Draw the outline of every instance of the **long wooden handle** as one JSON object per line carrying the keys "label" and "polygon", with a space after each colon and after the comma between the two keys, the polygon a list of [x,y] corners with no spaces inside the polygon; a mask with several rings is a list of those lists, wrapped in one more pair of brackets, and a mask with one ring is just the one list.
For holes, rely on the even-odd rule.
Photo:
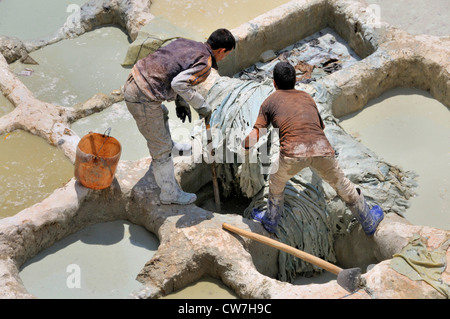
{"label": "long wooden handle", "polygon": [[310,254],[287,245],[262,235],[247,231],[223,222],[222,227],[225,229],[235,233],[257,241],[280,250],[293,255],[305,261],[309,262],[326,270],[334,274],[338,275],[343,269],[324,260]]}
{"label": "long wooden handle", "polygon": [[[220,196],[218,183],[216,171],[215,162],[211,162],[211,169],[213,186],[216,210],[219,214],[221,210]],[[205,121],[207,138],[207,142],[209,146],[210,144],[211,149],[210,151],[210,155],[214,156],[216,152],[212,148],[212,135],[210,125],[210,118],[206,116]]]}

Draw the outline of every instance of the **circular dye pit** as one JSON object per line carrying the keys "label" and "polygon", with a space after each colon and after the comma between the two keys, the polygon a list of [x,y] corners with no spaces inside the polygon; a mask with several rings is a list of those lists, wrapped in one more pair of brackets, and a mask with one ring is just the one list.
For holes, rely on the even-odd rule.
{"label": "circular dye pit", "polygon": [[134,291],[139,289],[142,285],[136,280],[136,276],[145,264],[151,258],[158,248],[159,244],[158,238],[144,228],[122,220],[108,222],[91,225],[61,240],[29,260],[21,267],[20,276],[28,291],[39,298],[48,299],[110,299],[125,298]]}
{"label": "circular dye pit", "polygon": [[399,88],[387,92],[369,102],[363,110],[342,118],[340,123],[345,130],[359,140],[386,161],[407,171],[413,171],[418,175],[416,179],[418,185],[415,191],[417,195],[411,199],[411,206],[405,211],[405,216],[412,224],[423,225],[450,230],[450,216],[448,212],[450,205],[450,136],[450,112],[447,107],[435,99],[427,92],[415,89]]}

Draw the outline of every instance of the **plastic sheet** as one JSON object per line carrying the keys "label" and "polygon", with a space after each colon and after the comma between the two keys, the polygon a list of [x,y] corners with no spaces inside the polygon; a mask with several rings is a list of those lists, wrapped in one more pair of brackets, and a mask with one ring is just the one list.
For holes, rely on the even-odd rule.
{"label": "plastic sheet", "polygon": [[428,283],[438,291],[448,298],[450,298],[450,286],[443,282],[441,275],[447,266],[446,259],[446,251],[450,244],[450,237],[440,248],[429,251],[423,240],[419,235],[415,235],[408,245],[404,247],[400,253],[394,255],[390,265],[391,268],[413,280],[422,280]]}

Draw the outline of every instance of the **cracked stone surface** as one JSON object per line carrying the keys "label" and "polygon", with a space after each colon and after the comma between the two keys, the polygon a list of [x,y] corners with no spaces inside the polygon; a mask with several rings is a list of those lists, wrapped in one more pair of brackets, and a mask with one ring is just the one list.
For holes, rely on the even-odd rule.
{"label": "cracked stone surface", "polygon": [[[0,220],[0,298],[34,298],[23,285],[18,270],[24,262],[61,239],[91,224],[122,219],[141,225],[160,239],[159,249],[136,277],[144,285],[142,289],[131,294],[130,298],[156,298],[170,293],[200,279],[204,275],[219,278],[241,298],[443,298],[445,297],[423,281],[413,281],[389,268],[392,255],[401,251],[416,233],[425,239],[430,249],[442,246],[450,237],[450,231],[421,226],[411,225],[395,213],[388,214],[373,238],[366,238],[359,227],[345,238],[339,238],[335,244],[353,248],[341,262],[345,265],[362,252],[371,252],[380,262],[363,275],[363,287],[351,295],[334,281],[324,284],[314,284],[298,286],[276,280],[278,251],[221,229],[223,222],[261,234],[268,235],[260,225],[237,214],[220,214],[194,206],[160,205],[159,190],[152,174],[150,157],[135,161],[120,161],[114,182],[108,189],[97,191],[85,188],[74,179],[55,191],[46,199],[12,216]],[[251,31],[256,25],[269,40],[274,31],[286,28],[283,21],[292,21],[296,15],[312,15],[319,24],[329,22],[364,59],[348,69],[335,72],[325,80],[331,97],[326,103],[336,117],[361,109],[371,99],[394,86],[413,86],[427,90],[446,106],[450,106],[450,37],[414,36],[383,23],[376,27],[370,23],[372,17],[359,1],[351,0],[293,1],[231,31],[238,40],[237,50],[223,66],[230,74],[257,60],[260,54],[268,50]],[[13,45],[4,46],[6,39],[0,39],[0,91],[16,106],[13,111],[0,118],[0,135],[20,129],[42,137],[50,144],[60,148],[74,164],[76,147],[80,137],[70,129],[70,124],[80,118],[103,109],[122,99],[120,92],[112,92],[108,95],[100,93],[85,103],[73,108],[64,108],[37,100],[7,66],[12,60],[24,58],[33,50],[68,37],[74,37],[104,24],[118,24],[126,29],[131,38],[135,38],[138,29],[152,18],[149,0],[118,1],[88,1],[82,8],[80,28],[71,29],[64,25],[54,38],[22,44],[16,42],[17,52],[12,52]],[[208,182],[207,165],[176,160],[176,173],[181,183],[197,190]],[[442,275],[442,281],[450,285],[450,251],[447,247],[447,267]],[[245,57],[249,45],[256,47],[255,58],[249,54]],[[312,26],[315,32],[322,26]]]}

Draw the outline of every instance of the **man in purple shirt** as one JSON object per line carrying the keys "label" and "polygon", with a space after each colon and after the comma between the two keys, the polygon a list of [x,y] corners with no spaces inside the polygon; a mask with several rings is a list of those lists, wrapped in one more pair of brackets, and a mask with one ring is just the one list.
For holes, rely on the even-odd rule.
{"label": "man in purple shirt", "polygon": [[124,98],[128,109],[133,116],[141,133],[146,139],[152,160],[153,170],[156,182],[161,189],[160,200],[162,204],[190,204],[196,201],[196,195],[182,191],[175,178],[173,160],[171,156],[173,144],[168,124],[168,110],[161,102],[175,100],[177,107],[176,112],[178,117],[184,121],[186,116],[191,117],[189,105],[195,109],[201,117],[208,117],[212,110],[201,94],[196,91],[195,86],[204,81],[209,76],[212,67],[217,69],[217,63],[226,57],[235,47],[235,39],[231,32],[225,29],[218,29],[212,33],[205,43],[195,41],[182,38],[176,40],[138,61],[134,66],[124,86]]}

